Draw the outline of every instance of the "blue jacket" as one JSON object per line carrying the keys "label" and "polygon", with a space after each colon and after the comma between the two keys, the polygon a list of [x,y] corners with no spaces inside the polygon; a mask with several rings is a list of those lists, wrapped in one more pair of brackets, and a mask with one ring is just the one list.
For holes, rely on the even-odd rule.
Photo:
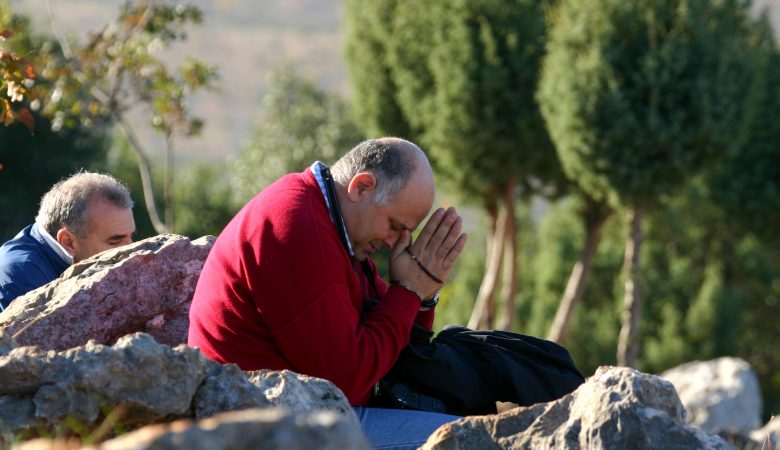
{"label": "blue jacket", "polygon": [[11,240],[0,246],[0,303],[4,309],[17,297],[45,284],[57,278],[70,264],[59,255],[44,239],[35,225],[29,225],[20,232]]}

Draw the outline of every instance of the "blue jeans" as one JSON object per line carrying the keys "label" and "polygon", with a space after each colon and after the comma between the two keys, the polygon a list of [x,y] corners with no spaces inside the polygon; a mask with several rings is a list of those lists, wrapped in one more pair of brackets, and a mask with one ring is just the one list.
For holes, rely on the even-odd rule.
{"label": "blue jeans", "polygon": [[354,409],[360,421],[363,432],[369,441],[375,448],[385,450],[414,450],[423,445],[431,434],[442,425],[460,418],[461,417],[444,414],[411,410],[356,407]]}

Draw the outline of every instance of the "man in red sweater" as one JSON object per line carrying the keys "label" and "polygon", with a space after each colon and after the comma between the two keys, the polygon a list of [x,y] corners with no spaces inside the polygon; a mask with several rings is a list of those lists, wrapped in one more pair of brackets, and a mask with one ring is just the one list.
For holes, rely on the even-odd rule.
{"label": "man in red sweater", "polygon": [[[453,208],[436,210],[413,243],[411,234],[428,214],[434,201],[435,187],[431,168],[423,152],[415,144],[395,137],[361,142],[332,166],[332,182],[328,167],[318,161],[303,172],[286,175],[260,192],[234,217],[219,236],[203,268],[191,306],[188,342],[214,361],[238,364],[243,370],[284,369],[328,379],[338,386],[354,406],[366,406],[376,382],[388,372],[408,340],[414,322],[431,329],[438,292],[465,244],[467,235],[461,233],[461,219]],[[422,443],[429,432],[453,417],[412,411],[356,408],[368,437],[377,446],[404,444],[411,448]],[[370,255],[381,248],[390,248],[389,287],[377,274]],[[397,442],[398,427],[414,424],[416,431],[403,429],[403,442]]]}

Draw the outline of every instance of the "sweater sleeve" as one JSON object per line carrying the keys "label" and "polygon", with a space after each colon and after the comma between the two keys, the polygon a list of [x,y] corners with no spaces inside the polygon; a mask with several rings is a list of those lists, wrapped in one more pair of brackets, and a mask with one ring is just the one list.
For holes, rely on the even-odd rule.
{"label": "sweater sleeve", "polygon": [[389,370],[408,341],[412,324],[418,314],[419,302],[414,294],[398,286],[386,288],[380,302],[361,321],[362,297],[354,269],[327,216],[319,221],[316,210],[302,216],[277,216],[273,226],[262,227],[261,233],[270,235],[261,236],[262,250],[252,277],[258,288],[251,289],[257,309],[278,346],[295,371],[330,380],[342,390],[353,405],[366,404],[375,383]]}
{"label": "sweater sleeve", "polygon": [[[430,309],[426,311],[419,311],[414,321],[428,330],[432,329],[435,316],[435,309]],[[374,283],[381,298],[387,292],[388,286],[381,277],[373,261],[370,262],[373,268],[374,278]]]}

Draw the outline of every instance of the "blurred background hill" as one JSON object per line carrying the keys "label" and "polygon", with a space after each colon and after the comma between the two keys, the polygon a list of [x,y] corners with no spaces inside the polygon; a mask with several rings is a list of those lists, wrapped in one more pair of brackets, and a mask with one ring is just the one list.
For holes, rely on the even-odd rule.
{"label": "blurred background hill", "polygon": [[[179,147],[184,150],[177,155],[181,158],[193,157],[211,159],[233,154],[249,139],[251,126],[262,118],[264,110],[262,100],[267,88],[267,78],[270,72],[281,64],[293,64],[301,76],[315,81],[319,87],[345,95],[349,93],[343,56],[343,6],[339,0],[197,0],[188,3],[198,6],[203,12],[203,25],[190,27],[187,41],[176,46],[170,57],[174,62],[189,54],[219,68],[220,78],[218,91],[198,94],[192,100],[192,111],[208,119],[201,137],[183,140]],[[48,30],[58,26],[68,38],[84,41],[88,31],[96,32],[117,14],[121,0],[14,0],[13,5],[34,19],[38,30]],[[149,132],[143,139],[155,139]]]}
{"label": "blurred background hill", "polygon": [[[193,157],[207,159],[221,158],[236,153],[249,139],[253,123],[262,120],[264,110],[262,99],[267,90],[267,76],[281,64],[292,64],[300,76],[314,81],[318,87],[349,98],[350,94],[343,53],[344,36],[343,23],[344,19],[343,2],[338,0],[196,0],[189,2],[203,10],[203,25],[191,28],[187,41],[177,46],[170,56],[175,61],[185,55],[191,55],[220,68],[219,91],[196,94],[192,100],[192,110],[208,119],[202,136],[194,139],[183,139],[178,158]],[[40,30],[59,29],[70,38],[84,41],[88,31],[95,32],[116,16],[121,0],[13,0],[12,5],[32,17]],[[752,8],[754,12],[767,11],[776,30],[780,30],[780,0],[754,0]],[[152,133],[144,133],[143,138],[155,143],[154,148],[161,144]]]}

